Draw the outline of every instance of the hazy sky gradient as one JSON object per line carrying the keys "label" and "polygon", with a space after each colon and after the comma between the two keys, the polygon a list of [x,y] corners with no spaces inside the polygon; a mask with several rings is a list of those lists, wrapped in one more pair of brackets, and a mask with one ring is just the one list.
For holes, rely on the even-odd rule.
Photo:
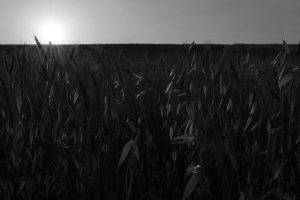
{"label": "hazy sky gradient", "polygon": [[65,28],[68,36],[64,43],[186,43],[194,40],[199,43],[281,43],[281,32],[288,43],[297,43],[300,39],[300,0],[181,0],[62,0],[0,0],[0,43],[33,43],[33,35],[36,34],[38,28],[43,22],[48,20],[59,21]]}

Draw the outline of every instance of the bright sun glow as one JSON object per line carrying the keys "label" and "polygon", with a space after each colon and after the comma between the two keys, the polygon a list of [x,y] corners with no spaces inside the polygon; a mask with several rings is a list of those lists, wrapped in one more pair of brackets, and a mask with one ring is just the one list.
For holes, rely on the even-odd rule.
{"label": "bright sun glow", "polygon": [[66,33],[64,28],[63,25],[58,22],[52,21],[47,21],[49,22],[45,22],[42,24],[40,26],[37,33],[38,39],[39,39],[41,43],[48,43],[50,42],[54,44],[60,44],[65,42],[66,37]]}

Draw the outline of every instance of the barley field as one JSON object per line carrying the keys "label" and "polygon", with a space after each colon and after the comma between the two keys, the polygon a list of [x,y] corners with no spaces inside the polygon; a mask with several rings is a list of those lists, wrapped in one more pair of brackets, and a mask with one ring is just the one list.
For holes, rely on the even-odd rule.
{"label": "barley field", "polygon": [[196,199],[253,200],[274,199],[295,200],[300,197],[300,147],[300,46],[283,44],[279,45],[198,45],[194,44],[174,45],[41,45],[36,38],[36,45],[0,46],[0,199],[104,199],[115,200],[120,199],[157,200]]}

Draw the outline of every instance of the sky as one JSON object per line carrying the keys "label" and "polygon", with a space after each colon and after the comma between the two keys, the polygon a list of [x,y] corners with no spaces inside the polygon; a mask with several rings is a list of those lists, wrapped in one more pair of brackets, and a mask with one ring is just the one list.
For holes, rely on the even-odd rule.
{"label": "sky", "polygon": [[41,39],[43,43],[53,40],[58,43],[89,43],[188,43],[192,41],[199,43],[219,43],[223,44],[242,43],[281,43],[282,36],[288,43],[298,43],[300,39],[300,0],[173,0],[49,0],[0,0],[0,44],[33,43],[35,34]]}

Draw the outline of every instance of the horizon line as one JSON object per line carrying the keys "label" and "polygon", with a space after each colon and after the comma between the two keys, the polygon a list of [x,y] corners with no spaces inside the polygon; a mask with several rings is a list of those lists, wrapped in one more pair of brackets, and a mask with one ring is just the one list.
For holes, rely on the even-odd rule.
{"label": "horizon line", "polygon": [[[285,43],[192,43],[194,42],[188,43],[184,43],[186,42],[180,43],[142,43],[136,42],[138,43],[66,43],[54,44],[52,43],[51,45],[62,46],[67,45],[192,45],[190,44],[199,45],[282,45]],[[36,43],[0,43],[0,46],[23,45],[29,45],[27,46],[37,45]],[[300,45],[300,42],[296,43],[286,43],[289,45]],[[42,43],[40,44],[45,46],[47,45],[50,45],[49,43]]]}

